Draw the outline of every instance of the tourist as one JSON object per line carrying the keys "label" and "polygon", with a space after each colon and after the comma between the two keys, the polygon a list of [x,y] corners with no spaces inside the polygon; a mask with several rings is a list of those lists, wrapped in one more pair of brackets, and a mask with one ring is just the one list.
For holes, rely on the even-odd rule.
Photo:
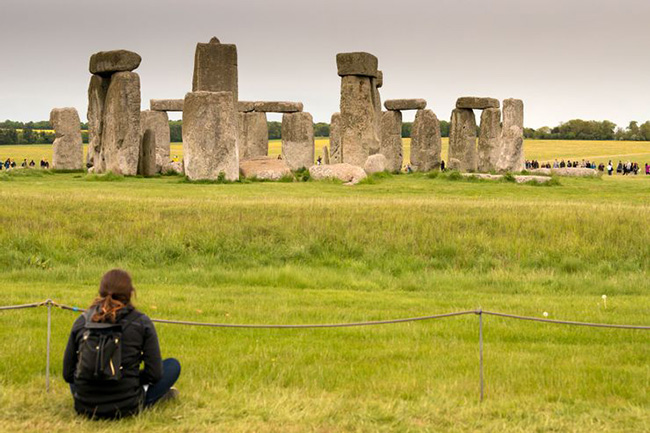
{"label": "tourist", "polygon": [[[77,413],[95,418],[116,418],[136,414],[143,408],[149,407],[159,401],[176,397],[179,393],[173,386],[180,374],[180,362],[171,358],[162,360],[157,335],[151,319],[134,307],[130,300],[135,291],[129,273],[114,268],[103,276],[99,289],[99,295],[92,304],[73,324],[65,352],[63,363],[63,378],[69,383]],[[96,345],[100,353],[115,353],[119,355],[97,357]],[[118,342],[120,350],[114,348]],[[143,361],[144,369],[139,369]]]}
{"label": "tourist", "polygon": [[321,165],[322,163],[322,158],[320,155],[317,159],[316,163],[318,164],[316,165]]}
{"label": "tourist", "polygon": [[619,162],[617,166],[616,172],[618,173],[616,174],[621,174],[623,171],[623,166],[621,161],[619,159]]}
{"label": "tourist", "polygon": [[646,175],[650,175],[650,164],[646,163],[645,164],[645,171]]}
{"label": "tourist", "polygon": [[443,171],[445,171],[445,164],[444,160],[441,160],[440,170]]}
{"label": "tourist", "polygon": [[23,168],[27,168],[28,164],[26,157],[21,164],[22,169]]}
{"label": "tourist", "polygon": [[31,161],[30,159],[29,167],[31,168],[35,167],[36,164],[35,163],[33,159]]}
{"label": "tourist", "polygon": [[611,176],[613,173],[613,165],[611,160],[609,160],[607,167],[607,171],[609,176]]}

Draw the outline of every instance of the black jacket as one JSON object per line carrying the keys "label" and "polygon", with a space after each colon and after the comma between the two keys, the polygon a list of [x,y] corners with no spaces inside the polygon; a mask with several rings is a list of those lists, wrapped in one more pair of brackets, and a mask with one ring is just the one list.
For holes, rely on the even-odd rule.
{"label": "black jacket", "polygon": [[[95,312],[92,308],[88,310],[74,322],[65,352],[63,363],[63,376],[66,382],[73,384],[75,408],[78,413],[99,418],[109,418],[132,415],[140,409],[144,396],[142,385],[155,383],[162,378],[162,362],[157,335],[152,322],[146,315],[136,310],[132,306],[128,306],[118,312],[116,323],[123,325],[130,322],[123,331],[122,340],[122,379],[118,381],[94,381],[75,379],[78,347],[87,323]],[[140,371],[140,365],[144,361],[144,369]],[[92,323],[96,326],[101,324]]]}

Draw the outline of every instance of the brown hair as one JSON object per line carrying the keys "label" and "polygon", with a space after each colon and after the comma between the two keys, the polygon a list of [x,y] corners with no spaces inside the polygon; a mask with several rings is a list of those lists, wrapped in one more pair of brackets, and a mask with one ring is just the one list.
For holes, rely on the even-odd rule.
{"label": "brown hair", "polygon": [[97,307],[95,312],[91,319],[94,322],[108,322],[115,323],[118,311],[131,304],[131,295],[135,292],[130,275],[126,271],[119,269],[113,269],[104,274],[101,281],[99,291],[99,295],[94,301],[90,308]]}

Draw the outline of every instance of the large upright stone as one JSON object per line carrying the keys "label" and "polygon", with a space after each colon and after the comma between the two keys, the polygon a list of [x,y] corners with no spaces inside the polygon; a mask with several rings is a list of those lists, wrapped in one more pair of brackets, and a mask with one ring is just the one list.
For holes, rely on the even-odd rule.
{"label": "large upright stone", "polygon": [[412,127],[411,138],[410,161],[411,167],[415,170],[423,172],[431,171],[440,167],[441,155],[441,137],[440,124],[438,119],[432,110],[418,110]]}
{"label": "large upright stone", "polygon": [[192,88],[193,92],[201,91],[220,92],[231,92],[235,101],[238,101],[238,76],[237,53],[236,45],[232,44],[221,44],[217,38],[213,37],[209,43],[198,43],[196,47],[193,80],[193,84]]}
{"label": "large upright stone", "polygon": [[100,154],[101,162],[95,172],[111,171],[117,174],[128,175],[135,175],[137,171],[140,149],[141,136],[140,131],[140,106],[141,102],[140,89],[140,79],[137,73],[131,72],[119,72],[112,75],[105,101]]}
{"label": "large upright stone", "polygon": [[140,150],[140,155],[138,165],[138,174],[147,177],[155,175],[158,171],[156,168],[156,137],[155,132],[151,129],[146,129],[142,137],[142,144]]}
{"label": "large upright stone", "polygon": [[226,180],[234,181],[239,179],[238,124],[234,100],[231,92],[208,92],[201,91],[188,93],[184,99],[183,126],[184,171],[189,180],[216,180],[222,172]]}
{"label": "large upright stone", "polygon": [[448,166],[451,170],[468,171],[477,171],[476,126],[476,122],[473,110],[469,109],[457,109],[452,110],[449,141]]}
{"label": "large upright stone", "polygon": [[387,162],[386,169],[391,172],[400,172],[403,162],[403,148],[401,135],[402,129],[402,113],[399,111],[387,111],[382,113],[381,126],[381,136],[380,153],[386,157]]}
{"label": "large upright stone", "polygon": [[[379,85],[378,78],[371,77],[371,86],[373,90],[372,96],[374,109],[375,109],[375,119],[374,117],[375,124],[375,128],[377,136],[381,140],[381,125],[382,109],[381,98],[379,90]],[[375,143],[375,146],[370,148],[369,150],[370,156],[379,153],[380,149],[380,140]]]}
{"label": "large upright stone", "polygon": [[167,113],[163,111],[153,111],[147,110],[141,112],[140,124],[141,126],[141,134],[143,137],[146,130],[151,130],[155,137],[155,172],[161,172],[170,163],[170,134],[169,119]]}
{"label": "large upright stone", "polygon": [[341,119],[340,113],[336,112],[331,117],[329,138],[330,148],[330,156],[331,164],[337,164],[342,162],[341,134],[341,123],[340,119]]}
{"label": "large upright stone", "polygon": [[340,77],[353,75],[352,76],[378,77],[378,60],[376,56],[365,52],[352,52],[350,53],[340,53],[336,55],[337,67],[338,74]]}
{"label": "large upright stone", "polygon": [[518,99],[507,99],[503,101],[503,121],[501,137],[501,146],[499,158],[497,164],[497,170],[502,171],[517,172],[521,171],[525,168],[524,149],[524,108],[523,101]]}
{"label": "large upright stone", "polygon": [[69,108],[56,108],[51,111],[50,116],[50,122],[55,131],[55,139],[53,143],[53,147],[52,168],[62,170],[81,170],[83,167],[83,145],[82,141],[79,115],[76,109],[68,107]]}
{"label": "large upright stone", "polygon": [[141,56],[134,52],[126,50],[112,50],[114,51],[97,52],[90,57],[89,68],[91,74],[107,75],[109,76],[116,72],[133,71],[141,64]]}
{"label": "large upright stone", "polygon": [[370,154],[370,149],[379,149],[379,137],[376,120],[377,116],[374,94],[375,88],[370,77],[366,76],[348,75],[342,77],[340,106],[341,120],[341,142],[343,162],[362,167]]}
{"label": "large upright stone", "polygon": [[488,172],[496,170],[496,168],[500,153],[501,125],[501,111],[497,108],[488,108],[483,111],[481,116],[480,129],[477,152],[478,157],[477,168],[479,172]]}
{"label": "large upright stone", "polygon": [[284,113],[282,119],[282,157],[292,171],[302,168],[308,168],[312,166],[314,162],[315,151],[314,140],[314,131],[313,120],[311,114],[304,112],[298,112],[294,113]]}
{"label": "large upright stone", "polygon": [[239,156],[240,160],[245,160],[253,158],[264,157],[268,155],[268,131],[266,114],[262,112],[238,112],[239,124]]}
{"label": "large upright stone", "polygon": [[87,112],[89,145],[88,145],[86,162],[90,165],[95,165],[96,171],[102,163],[100,156],[101,150],[101,140],[103,129],[103,121],[105,101],[108,90],[110,79],[97,75],[92,75],[89,85],[88,92],[88,108]]}

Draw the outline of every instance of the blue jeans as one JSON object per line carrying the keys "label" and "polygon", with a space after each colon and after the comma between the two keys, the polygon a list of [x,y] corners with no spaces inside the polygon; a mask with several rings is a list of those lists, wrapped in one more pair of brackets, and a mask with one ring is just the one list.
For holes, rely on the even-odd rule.
{"label": "blue jeans", "polygon": [[153,405],[163,397],[171,388],[179,378],[181,370],[181,366],[178,360],[174,358],[168,358],[163,361],[163,377],[157,382],[148,386],[145,396],[144,406],[149,407]]}

